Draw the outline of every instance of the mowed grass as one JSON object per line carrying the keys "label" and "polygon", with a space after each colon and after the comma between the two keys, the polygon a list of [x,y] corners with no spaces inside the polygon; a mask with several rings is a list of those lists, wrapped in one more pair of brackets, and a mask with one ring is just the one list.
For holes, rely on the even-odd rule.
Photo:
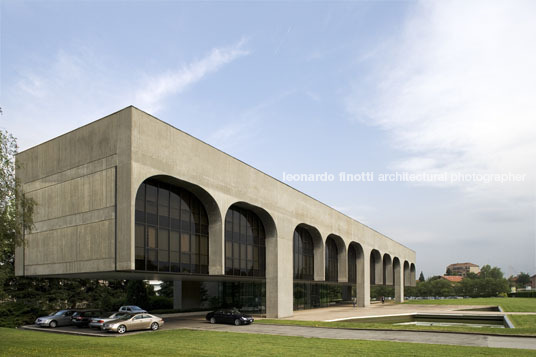
{"label": "mowed grass", "polygon": [[501,306],[505,312],[536,312],[536,298],[471,298],[469,299],[456,299],[434,300],[410,300],[405,302],[405,304],[428,305],[471,305],[494,306]]}
{"label": "mowed grass", "polygon": [[235,356],[239,355],[260,356],[276,355],[281,356],[322,356],[326,355],[345,356],[355,355],[366,356],[451,356],[455,355],[466,356],[534,356],[534,351],[527,350],[472,347],[373,341],[321,339],[253,334],[204,331],[180,330],[160,331],[120,337],[91,337],[66,335],[51,333],[0,328],[0,356],[163,356]]}
{"label": "mowed grass", "polygon": [[514,324],[515,330],[520,329],[536,329],[536,315],[508,315],[508,317],[513,324]]}
{"label": "mowed grass", "polygon": [[524,315],[510,315],[508,316],[516,328],[515,329],[501,328],[477,327],[453,326],[427,326],[405,325],[395,325],[391,322],[362,322],[354,320],[332,322],[316,321],[283,320],[267,319],[257,320],[256,323],[263,324],[288,325],[319,327],[353,329],[369,329],[392,330],[430,331],[447,332],[458,332],[480,334],[507,335],[517,335],[536,336],[536,316]]}

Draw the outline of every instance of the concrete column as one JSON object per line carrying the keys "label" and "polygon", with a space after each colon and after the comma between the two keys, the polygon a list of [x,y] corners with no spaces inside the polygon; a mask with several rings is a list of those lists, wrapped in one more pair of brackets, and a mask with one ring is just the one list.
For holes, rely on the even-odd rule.
{"label": "concrete column", "polygon": [[[225,238],[224,233],[225,231],[222,223],[215,224],[211,224],[209,227],[209,275],[225,275]],[[209,220],[211,219],[209,216]]]}
{"label": "concrete column", "polygon": [[[278,222],[277,237],[274,233],[273,237],[267,231],[266,246],[266,315],[270,318],[279,318],[291,316],[293,315],[293,237],[293,227],[289,224],[285,225]],[[287,226],[288,229],[283,229]]]}
{"label": "concrete column", "polygon": [[356,289],[357,291],[357,303],[359,307],[365,307],[370,305],[370,251],[365,251],[365,252],[358,250],[357,253],[357,262],[356,266],[357,272],[356,271],[357,283]]}
{"label": "concrete column", "polygon": [[180,280],[175,280],[173,286],[173,308],[176,309],[182,309],[182,281]]}
{"label": "concrete column", "polygon": [[395,296],[395,302],[400,303],[404,302],[404,275],[403,268],[400,263],[401,262],[396,261],[394,265],[394,274]]}

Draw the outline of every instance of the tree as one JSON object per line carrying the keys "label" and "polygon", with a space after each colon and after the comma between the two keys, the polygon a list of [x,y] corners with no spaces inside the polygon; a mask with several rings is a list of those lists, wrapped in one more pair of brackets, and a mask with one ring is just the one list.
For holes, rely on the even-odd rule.
{"label": "tree", "polygon": [[495,279],[503,279],[503,274],[499,267],[492,267],[489,265],[485,265],[481,268],[479,277],[482,279],[490,278]]}
{"label": "tree", "polygon": [[530,275],[527,273],[522,272],[518,274],[517,277],[516,284],[517,282],[517,287],[523,288],[528,285],[530,284]]}
{"label": "tree", "polygon": [[425,278],[423,272],[421,271],[420,275],[418,280],[421,282],[424,282],[425,280]]}
{"label": "tree", "polygon": [[172,281],[163,281],[161,285],[160,286],[160,290],[158,291],[158,295],[161,296],[172,298],[174,297],[174,282]]}
{"label": "tree", "polygon": [[127,289],[127,304],[140,306],[142,308],[147,308],[149,303],[149,296],[147,284],[141,280],[132,280],[128,282],[126,287]]}
{"label": "tree", "polygon": [[15,247],[23,244],[23,232],[32,230],[33,224],[33,213],[35,202],[24,194],[20,184],[15,175],[16,164],[15,157],[18,149],[15,138],[6,131],[0,129],[0,301],[7,298],[4,286],[8,277],[13,276],[14,266],[14,257]]}

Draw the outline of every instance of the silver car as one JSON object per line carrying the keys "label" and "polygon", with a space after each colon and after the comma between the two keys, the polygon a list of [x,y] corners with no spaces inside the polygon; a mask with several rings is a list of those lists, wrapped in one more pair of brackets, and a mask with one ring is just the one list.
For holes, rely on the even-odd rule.
{"label": "silver car", "polygon": [[104,323],[117,319],[124,316],[129,316],[133,314],[126,312],[117,312],[107,317],[100,317],[92,318],[89,323],[89,327],[92,328],[97,328],[102,330]]}
{"label": "silver car", "polygon": [[49,327],[54,328],[60,326],[72,325],[71,319],[73,314],[77,310],[60,310],[55,313],[48,316],[40,317],[36,319],[35,324],[42,327]]}
{"label": "silver car", "polygon": [[154,331],[158,330],[164,323],[164,321],[162,318],[146,313],[139,313],[134,315],[124,316],[120,318],[104,323],[102,330],[116,332],[122,334],[128,331],[147,329],[150,329]]}

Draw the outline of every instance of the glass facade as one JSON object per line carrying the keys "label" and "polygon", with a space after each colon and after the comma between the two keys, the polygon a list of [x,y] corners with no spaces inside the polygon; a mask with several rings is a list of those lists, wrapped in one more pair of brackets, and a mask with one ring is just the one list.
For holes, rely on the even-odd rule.
{"label": "glass facade", "polygon": [[222,304],[218,307],[227,308],[238,308],[241,312],[258,313],[265,313],[266,300],[265,283],[263,282],[222,282],[220,285],[220,291]]}
{"label": "glass facade", "polygon": [[357,273],[356,269],[357,259],[357,255],[356,248],[353,246],[351,244],[348,250],[348,282],[354,284],[358,283],[357,282]]}
{"label": "glass facade", "polygon": [[143,271],[208,274],[208,217],[204,207],[197,197],[185,189],[167,184],[153,179],[147,179],[138,189],[135,206],[135,269]]}
{"label": "glass facade", "polygon": [[338,282],[338,250],[335,241],[332,237],[327,237],[325,245],[325,280],[329,281]]}
{"label": "glass facade", "polygon": [[227,212],[225,220],[225,275],[265,277],[265,264],[266,260],[265,237],[265,232],[263,224],[256,214],[248,210],[235,206],[231,206]]}
{"label": "glass facade", "polygon": [[342,301],[343,289],[347,288],[350,285],[336,284],[330,284],[310,282],[294,282],[294,310],[312,309],[313,308],[326,307],[334,305]]}
{"label": "glass facade", "polygon": [[294,279],[299,280],[314,280],[314,250],[312,237],[308,230],[302,227],[297,227],[294,232],[293,245],[293,257]]}

